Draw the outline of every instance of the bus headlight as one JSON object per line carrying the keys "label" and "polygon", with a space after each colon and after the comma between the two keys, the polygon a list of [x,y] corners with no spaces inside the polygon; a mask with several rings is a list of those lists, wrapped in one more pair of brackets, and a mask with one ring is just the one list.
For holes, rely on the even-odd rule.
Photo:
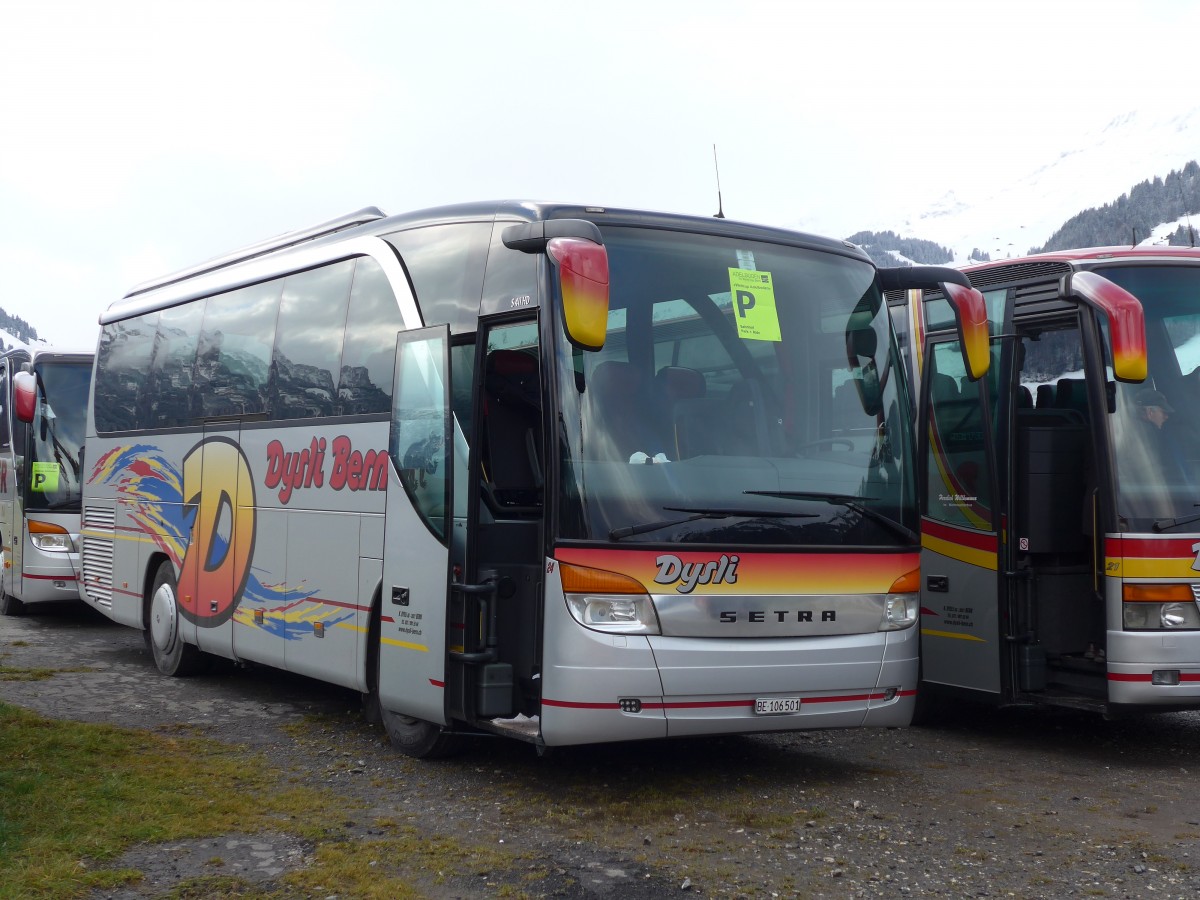
{"label": "bus headlight", "polygon": [[884,598],[884,608],[878,631],[892,631],[905,629],[913,625],[918,620],[920,605],[920,570],[917,568],[907,572],[897,578]]}
{"label": "bus headlight", "polygon": [[883,616],[878,630],[883,631],[891,631],[900,630],[910,627],[916,622],[919,611],[919,594],[889,594],[885,595]]}
{"label": "bus headlight", "polygon": [[1200,630],[1200,609],[1193,598],[1190,585],[1177,583],[1156,584],[1138,583],[1126,583],[1123,587],[1123,626],[1129,630]]}
{"label": "bus headlight", "polygon": [[650,597],[612,596],[570,594],[566,596],[568,607],[574,618],[584,626],[596,630],[626,634],[658,634],[660,630],[656,614]]}
{"label": "bus headlight", "polygon": [[593,630],[623,634],[660,634],[661,630],[653,602],[644,586],[637,580],[619,573],[562,563],[560,571],[567,607],[573,618],[582,625]]}
{"label": "bus headlight", "polygon": [[27,524],[28,531],[31,542],[37,549],[50,552],[68,552],[73,549],[69,533],[62,527],[57,525],[34,520],[29,520]]}

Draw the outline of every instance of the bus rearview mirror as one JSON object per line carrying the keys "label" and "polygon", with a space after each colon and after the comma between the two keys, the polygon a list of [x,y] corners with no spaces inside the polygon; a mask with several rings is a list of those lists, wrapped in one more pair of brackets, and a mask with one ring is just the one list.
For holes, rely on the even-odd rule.
{"label": "bus rearview mirror", "polygon": [[603,347],[607,329],[609,302],[609,272],[607,251],[605,247],[585,238],[573,237],[554,237],[547,242],[547,253],[554,262],[559,285],[564,329],[570,342],[583,350],[596,351]]}
{"label": "bus rearview mirror", "polygon": [[22,422],[29,423],[33,422],[36,406],[36,376],[30,372],[18,372],[13,375],[13,387],[14,409],[17,418]]}

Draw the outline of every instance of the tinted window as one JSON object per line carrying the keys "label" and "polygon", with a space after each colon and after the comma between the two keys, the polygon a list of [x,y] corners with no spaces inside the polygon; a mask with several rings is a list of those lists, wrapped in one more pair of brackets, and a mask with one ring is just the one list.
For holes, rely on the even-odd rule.
{"label": "tinted window", "polygon": [[83,363],[39,363],[33,437],[26,465],[27,509],[79,509],[82,484],[82,452],[86,421],[86,408],[91,378],[91,366]]}
{"label": "tinted window", "polygon": [[[492,241],[487,260],[487,267],[480,309],[483,313],[504,312],[540,303],[537,288],[537,273],[538,255],[526,253],[505,247],[502,241],[503,231],[514,223],[508,222],[497,222],[494,229]],[[526,297],[530,298],[528,303],[522,302]]]}
{"label": "tinted window", "polygon": [[277,420],[335,415],[336,380],[341,356],[347,306],[355,263],[351,260],[290,276],[285,280],[279,309],[278,335],[272,362],[272,414]]}
{"label": "tinted window", "polygon": [[204,311],[203,300],[160,311],[146,391],[145,418],[139,417],[138,426],[155,428],[180,426],[192,420],[191,404],[194,366],[199,333]]}
{"label": "tinted window", "polygon": [[390,406],[397,332],[404,329],[396,298],[384,272],[376,261],[364,257],[357,260],[351,289],[338,386],[338,401],[342,415],[359,415],[389,412]]}
{"label": "tinted window", "polygon": [[992,522],[988,458],[978,385],[966,381],[959,342],[948,342],[933,345],[927,368],[930,414],[927,461],[927,512],[931,518],[945,523],[990,531]]}
{"label": "tinted window", "polygon": [[265,413],[267,388],[280,294],[281,282],[275,281],[243,288],[209,298],[207,302],[197,354],[195,371],[197,414],[201,417]]}
{"label": "tinted window", "polygon": [[0,446],[8,446],[11,442],[11,438],[9,426],[10,404],[9,400],[10,396],[8,365],[0,366]]}
{"label": "tinted window", "polygon": [[144,404],[150,400],[147,388],[159,315],[153,313],[146,316],[108,324],[102,330],[99,341],[95,403],[96,429],[101,432],[129,430],[144,426]]}
{"label": "tinted window", "polygon": [[399,251],[410,276],[423,321],[427,325],[449,323],[453,333],[473,331],[478,312],[491,228],[490,223],[457,223],[416,229],[397,233],[386,237]]}

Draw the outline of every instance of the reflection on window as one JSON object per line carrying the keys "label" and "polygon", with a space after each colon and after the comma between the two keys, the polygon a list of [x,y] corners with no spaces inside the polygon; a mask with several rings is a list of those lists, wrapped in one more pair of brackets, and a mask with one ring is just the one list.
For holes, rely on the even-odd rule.
{"label": "reflection on window", "polygon": [[407,495],[424,523],[443,544],[447,539],[447,512],[449,492],[446,439],[449,429],[449,411],[446,398],[445,375],[445,338],[410,339],[406,337],[401,341],[397,358],[389,451]]}
{"label": "reflection on window", "polygon": [[192,420],[191,402],[195,357],[204,309],[203,300],[161,311],[159,318],[146,393],[148,398],[147,427],[173,427],[190,424]]}
{"label": "reflection on window", "polygon": [[206,306],[195,366],[197,413],[200,417],[263,413],[266,408],[266,396],[281,284],[277,281],[244,288],[210,298]]}
{"label": "reflection on window", "polygon": [[987,448],[977,385],[971,383],[965,393],[961,388],[958,375],[963,374],[962,352],[959,342],[935,344],[929,361],[928,376],[931,414],[928,429],[927,509],[929,516],[944,523],[986,530],[992,527]]}
{"label": "reflection on window", "polygon": [[335,374],[339,365],[354,262],[351,260],[289,276],[284,282],[278,317],[278,336],[274,349],[271,374],[272,413],[275,419],[289,419],[330,416],[335,414]]}
{"label": "reflection on window", "polygon": [[395,359],[397,333],[404,329],[396,298],[384,272],[375,260],[364,257],[357,259],[349,304],[338,386],[338,401],[340,413],[344,415],[360,415],[389,412],[391,398],[391,388]]}

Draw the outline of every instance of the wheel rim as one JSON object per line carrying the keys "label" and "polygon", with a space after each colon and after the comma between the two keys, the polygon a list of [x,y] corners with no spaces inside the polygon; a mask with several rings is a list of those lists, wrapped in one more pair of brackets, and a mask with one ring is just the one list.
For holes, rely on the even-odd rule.
{"label": "wheel rim", "polygon": [[150,629],[152,640],[155,647],[163,653],[169,652],[174,643],[176,634],[176,619],[177,613],[174,593],[168,585],[162,584],[153,595],[151,604]]}

